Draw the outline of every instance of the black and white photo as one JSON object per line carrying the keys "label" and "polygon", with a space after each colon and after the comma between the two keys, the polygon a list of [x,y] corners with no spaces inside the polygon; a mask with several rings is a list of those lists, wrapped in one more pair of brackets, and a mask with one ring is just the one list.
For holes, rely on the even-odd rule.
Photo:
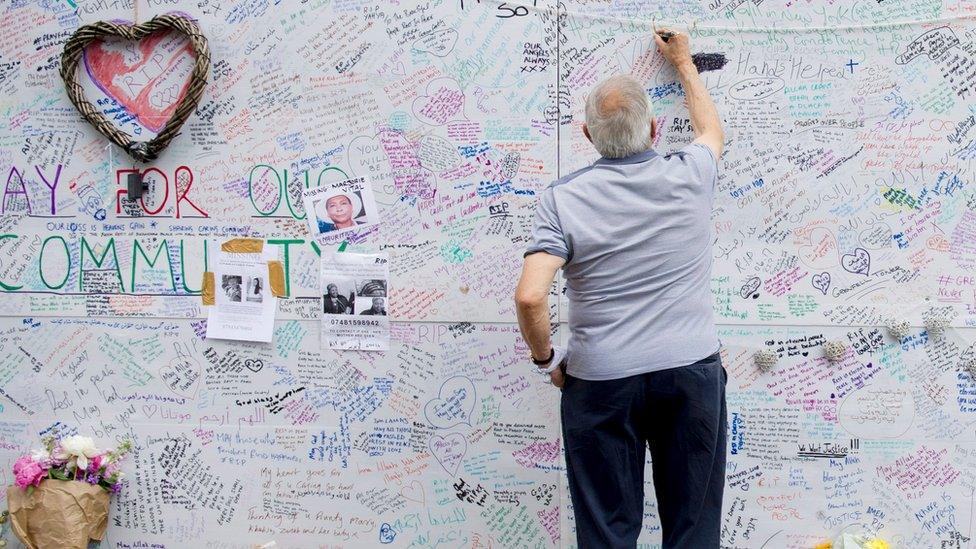
{"label": "black and white photo", "polygon": [[245,298],[247,302],[260,303],[263,301],[263,290],[264,284],[261,276],[252,276],[248,278],[247,292]]}
{"label": "black and white photo", "polygon": [[241,302],[242,298],[242,284],[243,278],[239,275],[222,275],[221,279],[222,281],[221,286],[224,294],[230,302]]}
{"label": "black and white photo", "polygon": [[322,297],[324,314],[353,314],[353,310],[356,297],[352,280],[344,279],[335,279],[326,283],[325,291]]}
{"label": "black and white photo", "polygon": [[363,315],[385,316],[387,315],[385,303],[387,301],[381,297],[373,297],[371,298],[362,298],[359,300],[360,306],[358,314]]}
{"label": "black and white photo", "polygon": [[366,279],[358,282],[356,295],[366,297],[387,297],[387,285],[386,280],[378,279]]}

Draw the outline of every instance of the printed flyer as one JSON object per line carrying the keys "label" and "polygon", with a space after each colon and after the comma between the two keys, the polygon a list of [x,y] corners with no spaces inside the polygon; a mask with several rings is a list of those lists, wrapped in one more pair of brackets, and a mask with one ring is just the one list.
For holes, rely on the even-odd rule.
{"label": "printed flyer", "polygon": [[214,297],[214,305],[209,307],[206,338],[211,339],[222,339],[267,342],[272,342],[277,301],[271,291],[267,253],[267,248],[265,253],[239,253],[217,252],[213,267],[215,288]]}
{"label": "printed flyer", "polygon": [[322,346],[326,348],[371,351],[384,351],[389,349],[388,288],[389,267],[387,254],[360,254],[340,252],[329,254],[322,253],[320,275],[323,309],[321,333]]}

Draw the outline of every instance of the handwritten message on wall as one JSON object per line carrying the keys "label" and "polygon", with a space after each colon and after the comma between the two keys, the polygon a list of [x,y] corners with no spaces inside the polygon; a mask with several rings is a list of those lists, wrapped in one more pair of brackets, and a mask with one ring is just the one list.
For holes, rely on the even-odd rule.
{"label": "handwritten message on wall", "polygon": [[[728,460],[722,540],[728,548],[810,547],[848,527],[880,534],[898,547],[967,547],[973,535],[976,390],[976,273],[976,5],[963,1],[842,3],[701,0],[696,2],[430,0],[405,2],[218,0],[129,0],[12,0],[0,9],[0,288],[0,477],[10,485],[12,461],[47,433],[91,435],[104,447],[130,436],[136,443],[125,486],[114,499],[105,547],[246,548],[273,540],[281,547],[575,547],[560,433],[558,391],[532,373],[515,321],[512,297],[539,190],[597,157],[581,130],[586,93],[601,78],[625,71],[645,81],[661,131],[654,148],[668,154],[694,139],[681,86],[650,40],[651,21],[687,21],[696,63],[723,119],[727,138],[714,205],[713,295],[728,376]],[[152,164],[136,165],[87,125],[67,99],[59,74],[61,49],[76,27],[97,21],[134,19],[176,10],[195,18],[210,42],[212,69],[202,100],[170,147]],[[79,75],[90,100],[119,127],[143,139],[153,136],[181,93],[192,55],[178,36],[161,35],[140,44],[101,42],[86,52]],[[271,345],[207,340],[201,285],[219,241],[245,236],[265,239],[283,262],[286,286]],[[351,252],[388,254],[391,349],[380,353],[322,349],[319,339],[319,258],[345,239]],[[370,178],[382,222],[329,240],[308,233],[302,190],[355,177]],[[641,548],[660,547],[657,511],[649,474]],[[140,173],[149,190],[134,201],[124,191],[129,173]],[[557,339],[566,310],[557,284],[551,299]],[[923,326],[933,310],[948,315],[950,328],[931,332]],[[752,359],[762,349],[778,356],[776,367],[762,373]],[[829,340],[848,346],[840,361],[828,362],[822,349]],[[912,325],[902,338],[885,327],[901,319]]]}

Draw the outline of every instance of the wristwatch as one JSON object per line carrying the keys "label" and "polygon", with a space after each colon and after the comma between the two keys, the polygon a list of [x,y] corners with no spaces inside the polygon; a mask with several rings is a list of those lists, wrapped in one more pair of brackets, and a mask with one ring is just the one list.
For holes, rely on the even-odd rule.
{"label": "wristwatch", "polygon": [[541,361],[536,359],[530,353],[530,358],[535,365],[541,367],[546,365],[551,362],[555,355],[555,349],[552,347],[550,347],[550,355],[546,359]]}

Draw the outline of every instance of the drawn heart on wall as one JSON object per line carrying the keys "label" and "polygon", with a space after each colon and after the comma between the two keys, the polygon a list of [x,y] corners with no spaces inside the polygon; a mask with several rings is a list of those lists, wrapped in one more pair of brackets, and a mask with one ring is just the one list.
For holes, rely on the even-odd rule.
{"label": "drawn heart on wall", "polygon": [[454,48],[459,36],[457,31],[453,29],[443,29],[445,30],[433,31],[415,40],[412,47],[414,51],[431,53],[433,55],[439,57],[446,57]]}
{"label": "drawn heart on wall", "polygon": [[425,492],[422,484],[418,480],[413,480],[411,483],[401,488],[400,493],[405,499],[419,503],[425,503]]}
{"label": "drawn heart on wall", "polygon": [[799,246],[798,253],[799,259],[808,267],[821,270],[836,266],[837,262],[837,255],[836,257],[837,245],[836,238],[831,230],[821,227],[816,227],[809,232],[809,242]]}
{"label": "drawn heart on wall", "polygon": [[195,360],[184,357],[177,357],[159,369],[160,378],[173,393],[179,396],[190,399],[195,398],[201,375],[201,367]]}
{"label": "drawn heart on wall", "polygon": [[856,247],[853,254],[844,254],[842,257],[842,267],[850,273],[868,275],[870,266],[870,255],[865,249]]}
{"label": "drawn heart on wall", "polygon": [[447,473],[453,476],[456,475],[458,468],[467,450],[467,440],[461,433],[450,433],[443,437],[434,434],[429,440],[428,444],[432,454],[437,460]]}
{"label": "drawn heart on wall", "polygon": [[874,225],[870,228],[860,232],[858,238],[858,242],[863,245],[866,249],[881,249],[890,245],[892,240],[892,232],[890,227],[886,223],[880,222]]}
{"label": "drawn heart on wall", "polygon": [[441,386],[438,397],[429,401],[424,408],[425,417],[432,426],[442,429],[447,429],[460,424],[469,424],[476,400],[475,387],[469,378],[462,376],[455,376],[445,381]]}
{"label": "drawn heart on wall", "polygon": [[815,274],[812,278],[812,283],[813,287],[821,291],[825,296],[829,288],[831,282],[831,278],[829,272],[822,272],[824,273]]}
{"label": "drawn heart on wall", "polygon": [[379,134],[372,136],[360,135],[351,140],[347,148],[347,163],[353,175],[358,176],[367,176],[371,177],[375,185],[382,181],[392,178],[392,171],[386,151],[383,147]]}
{"label": "drawn heart on wall", "polygon": [[416,155],[423,167],[434,172],[442,172],[446,170],[455,168],[461,163],[461,159],[454,144],[440,137],[432,135],[428,135],[421,139]]}
{"label": "drawn heart on wall", "polygon": [[518,173],[520,162],[520,154],[516,152],[510,152],[503,157],[500,163],[500,169],[499,173],[503,179],[514,179]]}
{"label": "drawn heart on wall", "polygon": [[463,118],[463,111],[465,95],[456,81],[448,77],[440,77],[432,80],[428,83],[425,94],[417,97],[412,104],[413,113],[417,119],[425,124],[436,126],[443,125],[450,121]]}
{"label": "drawn heart on wall", "polygon": [[263,360],[259,359],[246,359],[244,362],[244,366],[249,370],[255,373],[259,372],[264,366]]}
{"label": "drawn heart on wall", "polygon": [[758,298],[758,291],[763,281],[758,277],[750,277],[742,287],[740,287],[739,294],[743,299],[753,298],[754,299]]}
{"label": "drawn heart on wall", "polygon": [[[207,41],[194,21],[179,14],[157,15],[148,22],[136,25],[103,21],[80,27],[65,44],[61,59],[61,75],[69,98],[85,119],[97,130],[135,159],[142,162],[154,161],[160,152],[166,148],[195,109],[202,95],[210,68],[210,55]],[[84,56],[86,73],[103,92],[117,102],[141,124],[158,133],[150,141],[134,141],[131,135],[118,128],[85,98],[83,87],[78,83],[78,66]],[[190,40],[186,47],[171,47],[170,55],[164,51],[178,32]],[[187,70],[191,51],[195,58],[187,81],[179,82],[180,70]],[[120,47],[117,39],[131,41],[131,45]],[[176,95],[177,101],[170,101]]]}

